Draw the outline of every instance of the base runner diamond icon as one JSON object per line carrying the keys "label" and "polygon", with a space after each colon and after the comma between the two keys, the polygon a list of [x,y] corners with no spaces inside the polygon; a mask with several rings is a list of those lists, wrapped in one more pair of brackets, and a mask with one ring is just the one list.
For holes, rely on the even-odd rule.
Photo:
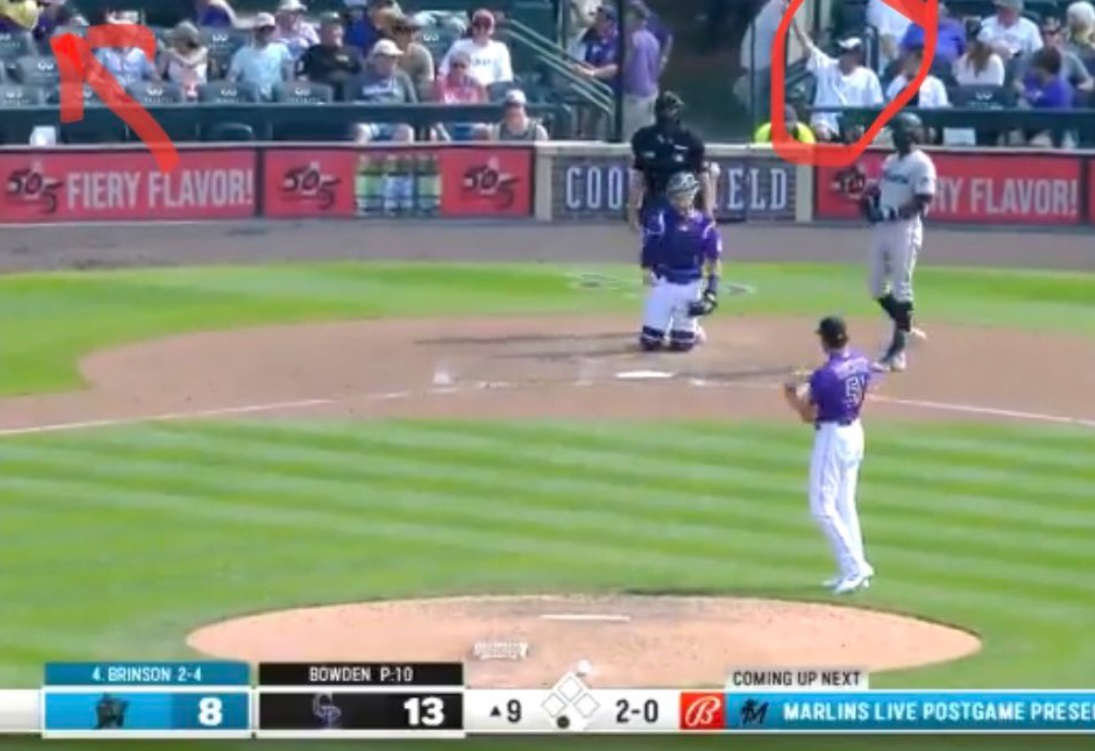
{"label": "base runner diamond icon", "polygon": [[584,682],[573,673],[569,673],[555,684],[541,706],[554,722],[556,728],[561,731],[572,732],[583,730],[600,706]]}

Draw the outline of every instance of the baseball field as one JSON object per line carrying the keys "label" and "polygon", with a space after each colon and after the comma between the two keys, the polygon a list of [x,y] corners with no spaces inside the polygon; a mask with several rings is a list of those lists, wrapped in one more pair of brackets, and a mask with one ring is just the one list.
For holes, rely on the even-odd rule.
{"label": "baseball field", "polygon": [[[1,252],[0,305],[0,490],[2,499],[0,687],[39,687],[43,662],[123,659],[468,659],[472,685],[546,685],[581,658],[594,663],[593,683],[645,686],[716,685],[728,666],[859,665],[872,668],[871,687],[1090,688],[1095,674],[1095,461],[1095,282],[1090,257],[1068,250],[1084,270],[966,268],[1013,244],[1039,249],[1055,267],[1054,237],[933,232],[917,280],[918,321],[931,338],[912,353],[909,372],[887,376],[866,410],[867,449],[859,497],[869,554],[879,575],[871,589],[838,601],[820,587],[832,564],[803,497],[812,430],[794,421],[777,388],[789,372],[818,362],[814,323],[824,313],[847,315],[854,343],[874,353],[886,327],[865,293],[862,265],[780,262],[786,230],[740,227],[727,232],[729,286],[702,347],[687,355],[639,354],[632,349],[642,294],[627,232],[598,230],[596,248],[566,245],[576,232],[459,227],[434,230],[429,257],[446,247],[451,261],[417,262],[424,231],[359,230],[360,258],[313,227],[247,233],[179,227],[157,230],[25,231]],[[463,744],[491,749],[723,747],[731,738],[491,740]],[[1027,740],[890,738],[884,746],[902,749],[1017,748]],[[474,640],[527,638],[529,659],[474,664]],[[878,748],[878,740],[750,738],[750,748]],[[828,249],[864,242],[859,233],[816,229],[819,257]],[[263,246],[294,259],[264,264]],[[615,617],[561,620],[562,612]],[[1080,740],[1037,741],[1056,748]]]}

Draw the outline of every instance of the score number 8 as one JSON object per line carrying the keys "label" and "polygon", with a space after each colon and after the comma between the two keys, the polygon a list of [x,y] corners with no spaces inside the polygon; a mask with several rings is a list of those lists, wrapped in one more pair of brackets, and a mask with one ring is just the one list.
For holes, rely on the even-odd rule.
{"label": "score number 8", "polygon": [[204,727],[217,727],[221,725],[223,721],[223,703],[221,699],[214,697],[205,697],[198,700],[198,724]]}

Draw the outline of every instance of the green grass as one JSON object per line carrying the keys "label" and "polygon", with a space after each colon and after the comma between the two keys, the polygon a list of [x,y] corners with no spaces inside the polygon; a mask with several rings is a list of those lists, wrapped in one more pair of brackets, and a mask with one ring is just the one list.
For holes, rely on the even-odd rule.
{"label": "green grass", "polygon": [[[694,588],[812,598],[809,585],[829,568],[828,556],[806,513],[801,490],[810,434],[792,425],[497,423],[213,423],[143,425],[0,440],[0,499],[5,543],[0,546],[0,686],[36,686],[47,660],[186,658],[183,638],[194,626],[236,613],[309,603],[449,593]],[[863,603],[961,624],[983,635],[984,651],[970,660],[872,678],[876,686],[1083,687],[1095,669],[1094,545],[1095,431],[1017,427],[872,425],[861,493],[865,528],[880,578]],[[589,267],[627,281],[628,291],[574,291],[556,266],[312,265],[11,276],[0,278],[0,394],[39,392],[78,386],[78,357],[106,345],[195,330],[337,318],[518,312],[635,311],[637,290],[630,268]],[[919,305],[930,319],[1095,334],[1095,276],[927,269],[918,272]],[[731,265],[727,277],[756,286],[759,294],[727,302],[720,314],[873,314],[859,267]],[[729,739],[599,739],[566,742],[567,748],[722,748]],[[797,749],[878,748],[878,739],[755,738],[749,748]],[[887,738],[893,749],[1014,748],[1031,740]],[[490,751],[556,747],[556,740],[496,739],[469,744]],[[1060,738],[1038,744],[1071,749],[1077,740]],[[410,750],[444,744],[402,744]]]}
{"label": "green grass", "polygon": [[[264,324],[365,317],[519,312],[636,311],[639,288],[634,270],[623,266],[588,268],[620,279],[630,289],[615,291],[575,291],[560,267],[529,265],[411,265],[330,263],[322,264],[21,275],[0,277],[0,395],[69,389],[79,384],[75,365],[80,356],[103,346],[181,332]],[[929,319],[970,323],[1052,328],[1095,334],[1095,275],[925,269],[918,272],[919,305]],[[857,315],[877,312],[866,295],[860,267],[739,264],[729,263],[726,278],[754,285],[760,293],[727,301],[724,314],[775,313],[814,315],[832,310]]]}

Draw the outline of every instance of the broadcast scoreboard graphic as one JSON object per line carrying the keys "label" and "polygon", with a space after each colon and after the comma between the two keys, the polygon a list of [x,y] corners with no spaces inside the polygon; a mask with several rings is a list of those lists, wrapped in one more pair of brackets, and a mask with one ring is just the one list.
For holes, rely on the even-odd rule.
{"label": "broadcast scoreboard graphic", "polygon": [[901,691],[869,689],[867,672],[855,669],[730,669],[724,687],[709,690],[608,688],[577,672],[566,674],[551,686],[525,689],[468,689],[461,663],[261,663],[253,673],[250,665],[234,662],[114,662],[47,664],[42,690],[0,690],[0,733],[39,734],[46,738],[220,738],[343,739],[456,738],[488,734],[647,733],[807,733],[812,734],[1095,733],[1095,690],[1071,691],[982,690]]}

